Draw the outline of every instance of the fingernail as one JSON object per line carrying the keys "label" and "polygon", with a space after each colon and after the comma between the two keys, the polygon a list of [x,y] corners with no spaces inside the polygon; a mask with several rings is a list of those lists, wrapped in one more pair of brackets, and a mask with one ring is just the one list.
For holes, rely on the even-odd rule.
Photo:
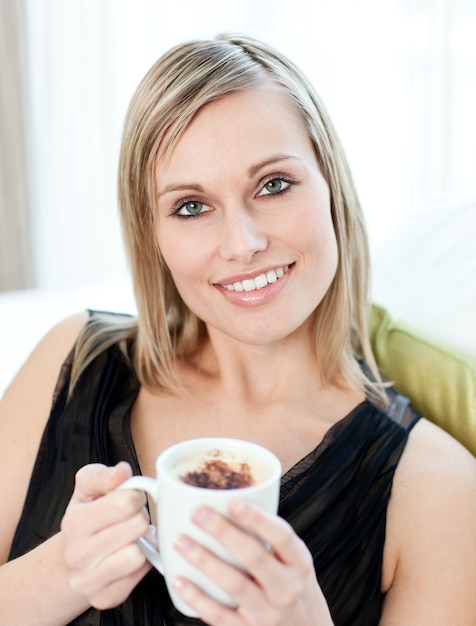
{"label": "fingernail", "polygon": [[201,507],[196,509],[193,513],[192,517],[194,522],[201,526],[205,526],[209,524],[213,517],[213,512],[209,509],[205,507]]}
{"label": "fingernail", "polygon": [[172,583],[174,588],[177,592],[186,591],[189,586],[187,582],[184,579],[180,578],[175,578]]}
{"label": "fingernail", "polygon": [[236,517],[239,517],[246,513],[248,507],[246,502],[239,500],[230,503],[229,509],[232,514]]}
{"label": "fingernail", "polygon": [[193,542],[187,537],[182,535],[177,538],[174,545],[175,545],[176,549],[183,553],[186,553],[191,550],[193,546]]}

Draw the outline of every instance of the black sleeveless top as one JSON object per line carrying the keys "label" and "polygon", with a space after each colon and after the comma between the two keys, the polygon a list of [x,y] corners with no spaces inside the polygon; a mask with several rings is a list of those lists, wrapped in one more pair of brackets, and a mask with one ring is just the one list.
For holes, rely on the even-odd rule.
{"label": "black sleeveless top", "polygon": [[[331,428],[316,448],[287,472],[282,479],[279,514],[289,522],[304,541],[313,555],[317,577],[327,600],[336,626],[372,626],[378,624],[382,608],[381,577],[387,510],[394,473],[406,443],[410,429],[420,416],[412,411],[407,399],[390,391],[392,405],[387,414],[366,400]],[[128,460],[136,474],[141,473],[130,431],[130,410],[140,387],[134,372],[117,345],[113,345],[93,361],[83,373],[69,400],[67,394],[72,355],[64,364],[57,388],[50,417],[45,429],[33,471],[26,500],[9,555],[10,560],[22,555],[59,531],[61,520],[72,493],[76,471],[86,463],[97,462],[112,465],[121,460]],[[186,626],[203,622],[181,615],[171,604],[162,575],[153,569],[133,591],[127,600],[117,608],[101,611],[91,608],[70,623],[77,626]],[[408,423],[403,427],[401,417]]]}

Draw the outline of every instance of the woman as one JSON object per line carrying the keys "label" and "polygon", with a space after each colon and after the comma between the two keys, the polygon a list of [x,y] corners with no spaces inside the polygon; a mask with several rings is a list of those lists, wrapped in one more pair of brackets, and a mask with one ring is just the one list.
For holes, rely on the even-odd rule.
{"label": "woman", "polygon": [[[369,261],[362,215],[346,162],[330,122],[311,86],[288,60],[264,44],[245,37],[227,36],[177,46],[156,63],[138,88],[127,115],[120,162],[120,208],[138,304],[138,319],[89,312],[62,322],[45,337],[15,379],[3,400],[0,457],[3,468],[1,538],[2,624],[211,624],[216,626],[287,625],[474,625],[476,618],[476,466],[474,458],[454,440],[408,408],[400,421],[393,412],[395,394],[380,383],[367,335]],[[281,458],[283,473],[279,518],[246,506],[230,510],[230,521],[205,508],[197,510],[193,520],[230,550],[247,573],[221,562],[185,536],[178,539],[176,549],[226,590],[237,601],[237,611],[220,606],[184,580],[175,581],[178,593],[201,617],[202,622],[183,617],[171,605],[160,576],[146,561],[134,542],[148,531],[150,521],[141,495],[131,490],[115,490],[132,472],[153,475],[155,458],[165,447],[184,439],[211,435],[243,438],[265,445]],[[238,529],[233,520],[250,529],[273,549]]]}

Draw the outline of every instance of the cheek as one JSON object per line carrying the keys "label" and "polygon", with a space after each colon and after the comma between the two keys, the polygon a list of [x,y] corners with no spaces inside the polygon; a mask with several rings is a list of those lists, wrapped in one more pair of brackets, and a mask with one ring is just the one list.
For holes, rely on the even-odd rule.
{"label": "cheek", "polygon": [[[171,245],[170,240],[165,236],[157,236],[156,239],[157,245],[161,255],[163,262],[167,268],[175,285],[177,285],[177,276],[181,274],[180,265],[180,259],[181,257],[180,250]],[[172,254],[175,248],[177,254]]]}
{"label": "cheek", "polygon": [[320,226],[317,236],[317,243],[318,247],[321,251],[322,256],[328,258],[330,264],[333,266],[337,264],[338,254],[338,247],[337,240],[333,224],[330,217],[326,220],[325,224]]}
{"label": "cheek", "polygon": [[179,291],[184,287],[189,290],[198,283],[199,277],[203,275],[204,265],[205,265],[201,248],[196,241],[188,241],[186,238],[173,236],[171,232],[164,232],[157,239],[162,256]]}
{"label": "cheek", "polygon": [[293,234],[297,246],[300,241],[303,251],[313,259],[317,259],[320,265],[329,266],[331,269],[337,265],[338,253],[337,241],[329,208],[325,203],[312,206],[305,214],[302,219],[295,223],[293,230]]}
{"label": "cheek", "polygon": [[321,221],[310,226],[308,240],[310,281],[314,286],[314,295],[321,299],[330,287],[335,278],[338,267],[339,257],[338,245],[331,218],[327,220]]}

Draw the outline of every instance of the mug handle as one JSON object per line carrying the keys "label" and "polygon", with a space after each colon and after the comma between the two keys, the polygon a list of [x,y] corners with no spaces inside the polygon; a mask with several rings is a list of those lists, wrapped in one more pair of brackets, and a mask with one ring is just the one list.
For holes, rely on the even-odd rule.
{"label": "mug handle", "polygon": [[[135,489],[147,492],[153,499],[157,503],[157,481],[152,478],[144,476],[133,476],[128,479],[118,486],[118,489]],[[164,574],[162,558],[160,554],[145,538],[141,537],[136,542],[136,543],[146,558],[160,573]]]}

